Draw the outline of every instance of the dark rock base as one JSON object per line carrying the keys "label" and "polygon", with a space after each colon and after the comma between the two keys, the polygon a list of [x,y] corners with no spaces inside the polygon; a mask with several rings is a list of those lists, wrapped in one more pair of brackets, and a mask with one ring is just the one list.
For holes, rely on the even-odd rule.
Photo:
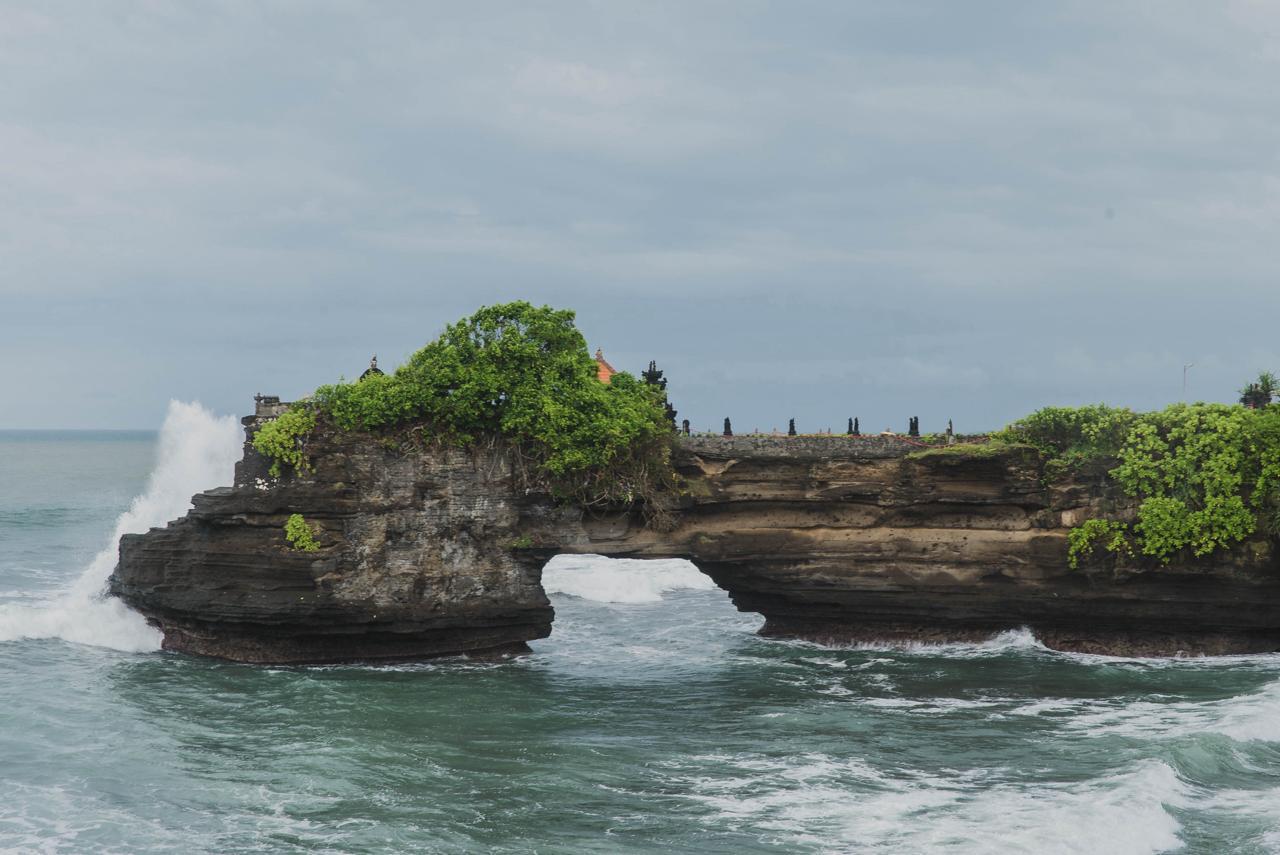
{"label": "dark rock base", "polygon": [[162,645],[164,650],[247,663],[283,665],[402,662],[456,656],[490,659],[531,652],[526,641],[512,641],[513,636],[523,636],[527,641],[547,637],[550,633],[550,622],[543,627],[508,627],[443,629],[408,633],[370,631],[336,635],[274,634],[255,628],[248,630],[223,626],[215,627],[152,621],[164,634]]}

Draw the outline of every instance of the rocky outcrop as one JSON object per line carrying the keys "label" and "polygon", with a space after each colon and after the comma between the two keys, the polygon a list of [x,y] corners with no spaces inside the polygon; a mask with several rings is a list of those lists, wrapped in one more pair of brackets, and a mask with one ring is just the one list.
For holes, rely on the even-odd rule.
{"label": "rocky outcrop", "polygon": [[[528,506],[542,499],[525,500],[511,489],[510,471],[503,459],[443,448],[430,454],[405,454],[368,440],[339,435],[325,437],[313,471],[272,479],[267,462],[247,443],[233,485],[194,496],[194,510],[165,528],[121,538],[119,562],[110,589],[164,630],[164,648],[248,662],[320,662],[407,659],[466,653],[492,654],[526,649],[525,641],[548,636],[554,612],[540,584],[540,562],[514,550]],[[296,512],[318,531],[319,552],[297,552],[284,540],[283,523]],[[247,418],[250,437],[258,421]]]}
{"label": "rocky outcrop", "polygon": [[[553,612],[540,585],[541,566],[559,552],[690,559],[729,593],[739,609],[765,615],[764,634],[826,641],[971,639],[1025,624],[1051,647],[1109,653],[1225,652],[1280,649],[1280,567],[1269,541],[1254,540],[1209,559],[1166,567],[1117,567],[1106,561],[1069,568],[1065,538],[1071,526],[1099,513],[1133,513],[1099,466],[1065,480],[1047,484],[1039,457],[1029,449],[970,446],[920,453],[919,446],[898,438],[810,437],[686,438],[674,456],[685,487],[670,500],[671,524],[655,530],[631,510],[591,514],[521,489],[500,450],[438,450],[338,434],[319,441],[315,471],[273,480],[250,445],[233,486],[200,494],[187,518],[142,535],[125,536],[111,589],[163,629],[167,648],[255,662],[374,660],[514,650],[549,633]],[[286,544],[281,526],[293,512],[319,527],[320,552],[298,553]]]}
{"label": "rocky outcrop", "polygon": [[1097,515],[1129,517],[1137,510],[1106,476],[1108,464],[1098,463],[1066,479],[1048,483],[1039,455],[1027,448],[971,445],[924,451],[898,438],[698,438],[685,444],[677,462],[690,492],[673,531],[658,533],[644,529],[631,517],[584,518],[577,536],[557,544],[556,549],[638,557],[677,556],[690,558],[728,592],[739,609],[765,615],[763,634],[835,642],[882,640],[953,640],[978,638],[1025,625],[1050,647],[1087,652],[1131,654],[1220,653],[1280,649],[1280,564],[1268,539],[1256,539],[1208,558],[1162,566],[1142,564],[1120,568],[1104,553],[1071,569],[1067,560],[1067,534],[1072,526]]}

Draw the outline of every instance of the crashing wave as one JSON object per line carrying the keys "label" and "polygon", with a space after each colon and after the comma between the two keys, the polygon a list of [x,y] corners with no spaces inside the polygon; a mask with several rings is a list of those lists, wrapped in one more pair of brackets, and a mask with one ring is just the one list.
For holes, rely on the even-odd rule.
{"label": "crashing wave", "polygon": [[145,532],[183,515],[191,506],[191,497],[202,490],[232,482],[235,461],[240,457],[242,438],[241,428],[234,417],[217,417],[198,403],[171,401],[158,440],[156,463],[145,490],[118,519],[110,539],[66,592],[55,600],[35,606],[15,604],[0,606],[0,641],[52,638],[128,651],[146,651],[160,649],[161,634],[119,600],[105,595],[106,583],[117,561],[119,540],[124,534]]}
{"label": "crashing wave", "polygon": [[543,587],[549,594],[558,593],[602,603],[650,603],[662,601],[664,593],[680,590],[713,590],[716,584],[688,561],[680,559],[612,559],[597,555],[560,555],[548,562],[543,571]]}

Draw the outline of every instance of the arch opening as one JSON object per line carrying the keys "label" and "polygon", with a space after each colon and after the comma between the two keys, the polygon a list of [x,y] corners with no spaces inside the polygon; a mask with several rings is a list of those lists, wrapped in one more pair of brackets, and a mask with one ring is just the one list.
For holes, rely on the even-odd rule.
{"label": "arch opening", "polygon": [[663,624],[677,626],[710,621],[725,627],[731,626],[755,634],[763,625],[763,617],[755,612],[739,612],[726,591],[692,561],[682,558],[618,558],[589,553],[560,553],[550,558],[542,568],[542,586],[558,612],[552,626],[552,638],[583,614],[583,610],[605,608],[637,614],[642,611],[662,613],[662,619],[639,620],[636,632],[663,631]]}

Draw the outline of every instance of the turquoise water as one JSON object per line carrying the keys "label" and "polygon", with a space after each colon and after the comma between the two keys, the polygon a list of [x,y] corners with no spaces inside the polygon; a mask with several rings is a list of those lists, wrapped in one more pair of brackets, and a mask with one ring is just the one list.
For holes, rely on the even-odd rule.
{"label": "turquoise water", "polygon": [[[0,434],[0,850],[58,852],[1162,852],[1280,852],[1280,656],[1185,661],[1108,659],[1048,652],[1026,633],[1009,633],[987,644],[908,649],[833,649],[757,639],[758,616],[740,614],[688,564],[558,559],[546,574],[557,611],[556,631],[529,656],[495,664],[449,661],[398,667],[257,668],[165,654],[125,616],[89,610],[65,593],[82,580],[135,496],[163,493],[172,472],[154,434]],[[218,436],[214,464],[228,466],[228,427],[193,432],[189,426],[170,438],[171,451]]]}

